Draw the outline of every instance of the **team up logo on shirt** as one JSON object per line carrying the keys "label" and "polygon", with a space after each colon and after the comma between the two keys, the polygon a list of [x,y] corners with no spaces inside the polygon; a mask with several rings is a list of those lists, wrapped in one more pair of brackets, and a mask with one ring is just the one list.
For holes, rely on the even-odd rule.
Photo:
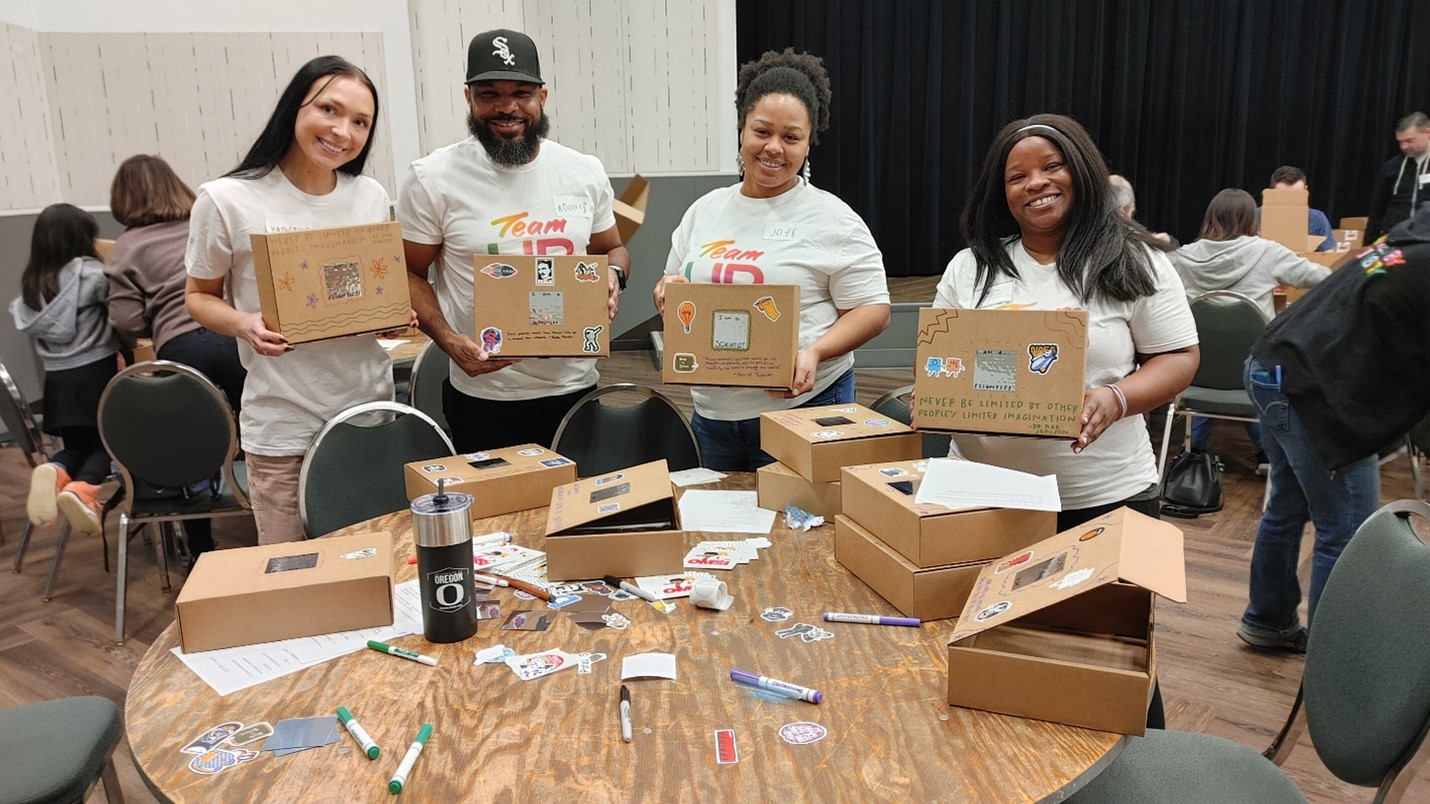
{"label": "team up logo on shirt", "polygon": [[1403,265],[1405,261],[1403,253],[1398,249],[1391,250],[1389,245],[1383,244],[1367,250],[1358,255],[1359,264],[1367,276],[1374,276],[1386,273],[1387,269]]}
{"label": "team up logo on shirt", "polygon": [[[522,245],[522,253],[526,255],[569,254],[577,253],[574,243],[569,237],[554,237],[550,235],[565,235],[568,223],[567,218],[561,217],[544,220],[532,218],[528,210],[493,218],[489,223],[497,229],[496,240],[519,239]],[[489,254],[499,254],[500,241],[488,245]]]}
{"label": "team up logo on shirt", "polygon": [[767,253],[760,250],[740,248],[734,239],[722,239],[699,245],[699,257],[702,261],[711,260],[709,277],[696,277],[696,260],[686,262],[683,273],[688,280],[730,284],[764,284],[764,274],[757,262]]}

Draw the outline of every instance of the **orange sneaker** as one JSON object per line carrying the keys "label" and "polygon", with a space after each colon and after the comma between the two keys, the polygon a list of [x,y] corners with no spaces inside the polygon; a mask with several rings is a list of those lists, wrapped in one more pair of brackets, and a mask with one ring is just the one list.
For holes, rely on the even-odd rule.
{"label": "orange sneaker", "polygon": [[57,508],[66,517],[73,531],[82,534],[98,535],[102,529],[101,520],[102,504],[98,497],[100,487],[83,481],[71,481],[57,496]]}
{"label": "orange sneaker", "polygon": [[57,517],[57,494],[72,480],[63,466],[51,461],[38,466],[32,471],[30,491],[27,502],[27,511],[30,522],[35,525],[46,525]]}

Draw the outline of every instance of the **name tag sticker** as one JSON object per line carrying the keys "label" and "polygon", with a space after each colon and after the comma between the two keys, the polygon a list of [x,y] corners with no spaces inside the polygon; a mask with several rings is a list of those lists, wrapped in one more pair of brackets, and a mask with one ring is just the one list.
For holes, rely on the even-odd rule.
{"label": "name tag sticker", "polygon": [[558,196],[554,198],[555,212],[557,216],[573,216],[592,217],[592,202],[587,198],[579,196]]}
{"label": "name tag sticker", "polygon": [[766,224],[764,232],[764,239],[771,241],[792,241],[798,239],[799,235],[799,231],[796,225],[776,222],[770,222]]}

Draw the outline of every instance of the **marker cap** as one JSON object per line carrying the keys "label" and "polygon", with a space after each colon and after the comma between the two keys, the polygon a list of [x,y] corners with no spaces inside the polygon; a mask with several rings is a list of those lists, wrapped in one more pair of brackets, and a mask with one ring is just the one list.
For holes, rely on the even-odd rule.
{"label": "marker cap", "polygon": [[377,759],[380,754],[380,747],[376,745],[372,745],[367,749],[366,754],[369,759]]}
{"label": "marker cap", "polygon": [[390,793],[395,794],[401,793],[403,788],[403,784],[401,781],[394,779],[389,782],[388,788]]}

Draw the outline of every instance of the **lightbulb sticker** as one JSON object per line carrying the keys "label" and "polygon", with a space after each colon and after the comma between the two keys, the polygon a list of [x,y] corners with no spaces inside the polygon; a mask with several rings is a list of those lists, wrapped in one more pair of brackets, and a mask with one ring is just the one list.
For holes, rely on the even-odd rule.
{"label": "lightbulb sticker", "polygon": [[685,335],[691,334],[691,327],[697,311],[694,303],[688,300],[680,303],[677,309],[677,315],[683,326]]}

